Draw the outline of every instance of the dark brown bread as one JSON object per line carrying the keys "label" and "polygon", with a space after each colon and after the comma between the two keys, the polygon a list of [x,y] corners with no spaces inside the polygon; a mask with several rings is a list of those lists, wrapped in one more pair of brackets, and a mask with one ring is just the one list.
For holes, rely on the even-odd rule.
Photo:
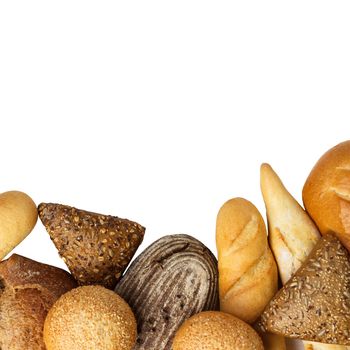
{"label": "dark brown bread", "polygon": [[75,287],[76,283],[72,277],[65,271],[58,268],[37,262],[18,255],[12,255],[9,259],[0,263],[0,350],[44,350],[43,333],[44,322],[48,311],[56,300],[63,294]]}
{"label": "dark brown bread", "polygon": [[114,288],[117,282],[143,240],[145,228],[134,222],[113,216],[98,214],[74,208],[66,205],[41,203],[38,208],[39,210],[39,216],[61,256],[71,272],[80,285],[91,285],[95,284],[102,285],[108,288]]}
{"label": "dark brown bread", "polygon": [[325,235],[317,244],[304,264],[276,295],[263,313],[260,324],[263,330],[283,335],[287,337],[323,343],[345,345],[350,345],[350,256],[348,251],[334,235]]}
{"label": "dark brown bread", "polygon": [[210,251],[199,241],[187,235],[172,235],[161,238],[145,250],[131,265],[125,275],[116,287],[116,292],[127,301],[135,313],[138,324],[138,339],[134,350],[170,350],[173,338],[180,325],[189,317],[203,310],[218,310],[218,284],[217,261]]}

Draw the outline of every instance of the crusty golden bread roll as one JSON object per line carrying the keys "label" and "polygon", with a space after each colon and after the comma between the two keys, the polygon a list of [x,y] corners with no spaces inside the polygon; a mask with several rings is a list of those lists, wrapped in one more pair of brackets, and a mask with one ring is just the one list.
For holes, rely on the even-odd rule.
{"label": "crusty golden bread roll", "polygon": [[277,286],[277,268],[272,254],[268,246],[266,228],[262,217],[253,204],[242,198],[235,198],[226,202],[221,208],[217,216],[216,231],[216,241],[218,253],[219,283],[220,307],[222,311],[233,315],[249,323],[253,323],[262,312],[266,305],[276,292]]}
{"label": "crusty golden bread roll", "polygon": [[[269,236],[270,244],[278,265],[282,282],[284,285],[299,268],[309,255],[321,236],[320,235],[314,223],[303,209],[287,190],[278,176],[269,164],[263,164],[261,167],[261,188],[266,207],[269,226]],[[344,346],[340,346],[336,349],[334,345],[322,344],[318,343],[304,342],[305,350],[343,350],[348,348]]]}
{"label": "crusty golden bread roll", "polygon": [[136,321],[132,311],[128,304],[116,293],[101,286],[84,286],[72,290],[58,299],[50,310],[46,318],[44,326],[44,340],[47,350],[113,350],[131,350],[135,344],[137,332],[136,327]]}
{"label": "crusty golden bread roll", "polygon": [[38,215],[36,206],[32,199],[27,194],[17,191],[10,191],[0,194],[0,261],[31,232],[36,223]]}
{"label": "crusty golden bread roll", "polygon": [[339,144],[328,151],[321,157],[312,170],[303,188],[303,201],[306,209],[319,228],[322,234],[334,232],[346,247],[350,250],[350,140]]}
{"label": "crusty golden bread roll", "polygon": [[37,262],[19,255],[13,254],[9,259],[5,260],[0,263],[0,350],[45,350],[45,345],[43,341],[43,327],[46,316],[49,310],[57,299],[63,294],[77,286],[72,276],[65,271],[55,267]]}
{"label": "crusty golden bread roll", "polygon": [[202,312],[193,316],[184,322],[177,332],[173,344],[173,350],[259,350],[264,350],[262,342],[260,338],[253,328],[239,319],[226,313],[215,311]]}
{"label": "crusty golden bread roll", "polygon": [[262,164],[261,169],[261,189],[265,204],[267,213],[270,245],[276,259],[282,282],[285,284],[305,260],[319,239],[320,235],[315,225],[306,213],[298,203],[286,189],[280,179],[269,164]]}

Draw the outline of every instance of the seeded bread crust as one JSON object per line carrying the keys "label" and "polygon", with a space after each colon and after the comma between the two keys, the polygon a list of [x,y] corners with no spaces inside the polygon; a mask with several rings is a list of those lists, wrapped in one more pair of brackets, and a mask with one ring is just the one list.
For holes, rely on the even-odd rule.
{"label": "seeded bread crust", "polygon": [[112,291],[100,286],[84,286],[75,289],[65,294],[57,300],[49,312],[45,321],[44,332],[44,340],[48,350],[131,350],[135,344],[137,332],[136,320],[130,307],[121,297]]}
{"label": "seeded bread crust", "polygon": [[0,263],[0,350],[45,350],[45,346],[43,340],[43,325],[48,311],[56,300],[63,294],[73,288],[77,285],[73,278],[65,271],[55,267],[40,263],[18,255],[14,254],[7,260]]}
{"label": "seeded bread crust", "polygon": [[325,235],[317,244],[307,260],[296,273],[276,295],[265,310],[261,318],[260,325],[263,330],[293,338],[316,342],[343,345],[350,345],[350,256],[348,251],[334,235]]}
{"label": "seeded bread crust", "polygon": [[66,264],[74,277],[78,281],[79,285],[102,285],[110,289],[114,287],[132,258],[144,238],[145,228],[138,224],[138,223],[112,216],[99,214],[78,209],[66,205],[47,203],[41,203],[38,208],[39,210],[39,216],[63,260]]}

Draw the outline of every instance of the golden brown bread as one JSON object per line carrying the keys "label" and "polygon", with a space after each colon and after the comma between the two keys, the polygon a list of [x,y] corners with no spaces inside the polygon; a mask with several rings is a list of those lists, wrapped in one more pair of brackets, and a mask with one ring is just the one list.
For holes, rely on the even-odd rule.
{"label": "golden brown bread", "polygon": [[260,350],[264,350],[262,342],[259,336],[249,325],[237,318],[229,314],[216,311],[202,312],[193,316],[189,319],[185,321],[176,334],[173,344],[173,350]]}
{"label": "golden brown bread", "polygon": [[76,286],[76,282],[67,272],[55,267],[43,264],[18,255],[12,255],[9,259],[0,263],[0,350],[45,350],[43,339],[43,329],[44,321],[48,311],[56,300],[63,294]]}
{"label": "golden brown bread", "polygon": [[228,201],[222,206],[217,216],[216,233],[216,241],[218,252],[219,284],[220,304],[221,311],[229,313],[249,323],[253,323],[262,312],[267,303],[273,296],[277,289],[277,267],[267,242],[267,235],[264,222],[260,214],[253,204],[242,198],[236,198]]}
{"label": "golden brown bread", "polygon": [[32,199],[25,193],[17,191],[10,191],[0,194],[0,260],[1,260],[32,231],[36,223],[38,214],[36,206]]}
{"label": "golden brown bread", "polygon": [[268,221],[269,239],[270,245],[276,259],[281,279],[285,284],[305,260],[319,239],[320,235],[315,225],[299,204],[286,189],[280,179],[269,164],[262,164],[261,169],[261,188],[266,208]]}
{"label": "golden brown bread", "polygon": [[101,286],[84,286],[72,290],[58,299],[50,310],[45,321],[44,330],[44,340],[47,350],[113,350],[131,350],[136,342],[137,331],[136,321],[133,312],[127,303],[116,293]]}
{"label": "golden brown bread", "polygon": [[346,141],[337,145],[325,153],[316,164],[307,179],[303,189],[303,201],[306,209],[317,225],[322,234],[334,232],[348,249],[350,249],[350,141]]}

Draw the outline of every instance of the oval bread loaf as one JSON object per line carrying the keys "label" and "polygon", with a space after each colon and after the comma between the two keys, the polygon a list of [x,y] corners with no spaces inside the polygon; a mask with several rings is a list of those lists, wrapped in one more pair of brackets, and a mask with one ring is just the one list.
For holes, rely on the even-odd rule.
{"label": "oval bread loaf", "polygon": [[134,350],[148,350],[152,349],[163,350],[170,350],[175,333],[184,320],[203,310],[213,310],[218,308],[217,261],[209,250],[200,242],[192,237],[185,235],[170,235],[160,239],[147,248],[131,265],[125,275],[115,289],[129,304],[134,311],[137,318],[139,332],[137,343]]}

